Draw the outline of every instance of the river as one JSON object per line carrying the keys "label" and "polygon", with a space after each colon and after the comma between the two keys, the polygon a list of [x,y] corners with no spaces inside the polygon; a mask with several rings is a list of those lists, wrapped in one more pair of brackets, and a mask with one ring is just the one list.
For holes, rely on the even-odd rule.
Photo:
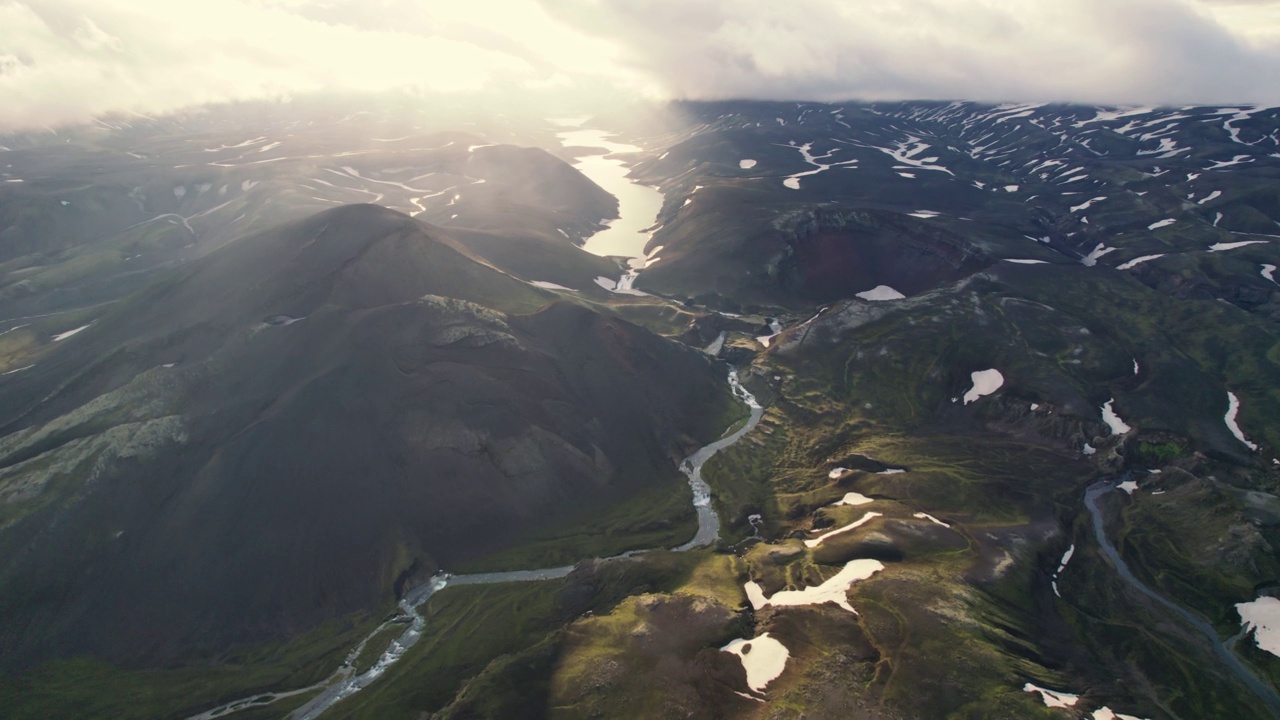
{"label": "river", "polygon": [[619,153],[633,153],[641,151],[639,146],[611,141],[612,132],[580,128],[585,119],[553,121],[566,129],[556,135],[564,148],[585,147],[602,150],[603,154],[584,155],[572,166],[619,200],[619,217],[586,240],[582,248],[595,255],[627,258],[630,270],[618,282],[614,292],[633,292],[631,286],[639,272],[650,262],[645,253],[645,248],[651,238],[664,198],[660,191],[629,179],[626,165],[611,155]]}
{"label": "river", "polygon": [[[244,709],[268,705],[280,699],[324,688],[321,692],[291,715],[294,720],[314,720],[339,701],[371,685],[420,640],[425,621],[418,609],[436,593],[450,586],[540,581],[567,577],[575,565],[561,567],[459,575],[442,573],[407,591],[399,604],[400,616],[377,627],[347,656],[342,665],[323,682],[308,687],[280,693],[263,693],[228,703],[195,716],[188,720],[214,720]],[[619,218],[588,239],[583,249],[596,255],[628,257],[631,271],[619,281],[616,291],[627,292],[639,271],[647,265],[644,250],[662,203],[661,192],[627,179],[627,169],[621,161],[597,154],[583,157],[574,167],[619,199]],[[713,455],[739,441],[757,425],[763,414],[763,408],[740,382],[735,369],[729,369],[728,380],[732,393],[750,408],[747,422],[733,433],[695,451],[679,464],[691,489],[699,526],[692,540],[673,549],[682,552],[712,545],[719,538],[719,518],[712,505],[710,488],[701,477],[702,467]],[[395,620],[408,625],[369,670],[356,674],[354,664],[366,644]],[[575,129],[557,135],[565,146],[584,146],[604,149],[609,153],[637,152],[639,147],[611,142],[604,131]],[[635,550],[603,560],[608,561],[639,556],[652,550]]]}
{"label": "river", "polygon": [[1280,697],[1272,687],[1252,672],[1233,652],[1234,645],[1241,636],[1237,635],[1224,641],[1208,622],[1179,605],[1161,595],[1134,576],[1119,553],[1106,537],[1102,514],[1097,504],[1098,498],[1116,488],[1109,479],[1090,485],[1085,494],[1085,505],[1092,517],[1095,538],[1105,557],[1123,580],[1134,589],[1169,610],[1208,638],[1217,656],[1271,711],[1275,716],[1280,717]]}
{"label": "river", "polygon": [[[409,619],[409,626],[387,649],[371,669],[356,675],[352,666],[360,648],[349,654],[346,661],[326,682],[327,688],[293,714],[294,720],[313,720],[342,699],[362,690],[380,677],[420,639],[425,622],[418,609],[438,592],[449,586],[474,585],[540,581],[563,578],[569,575],[577,565],[560,567],[457,575],[442,573],[407,591],[400,603],[401,613]],[[673,550],[681,552],[707,546],[719,538],[719,520],[711,502],[710,488],[701,477],[702,466],[718,452],[737,442],[757,425],[763,414],[763,408],[740,383],[736,371],[730,369],[728,379],[732,393],[750,407],[747,422],[735,432],[699,449],[683,460],[680,467],[688,479],[698,520],[698,527],[693,539]],[[636,557],[653,550],[634,550],[604,560],[611,561]],[[209,720],[220,715],[205,713],[198,720]],[[266,704],[285,695],[280,695],[259,704]],[[382,630],[381,626],[360,645]],[[248,707],[242,699],[237,709]]]}
{"label": "river", "polygon": [[[426,620],[417,610],[438,592],[450,586],[455,586],[544,581],[567,577],[577,565],[559,567],[457,575],[442,573],[407,591],[399,604],[400,615],[394,620],[407,623],[406,629],[397,637],[369,670],[356,675],[354,663],[367,643],[394,621],[385,622],[363,639],[346,657],[343,663],[326,680],[314,685],[285,692],[263,693],[233,701],[191,717],[189,720],[215,720],[245,709],[272,704],[278,700],[323,688],[319,694],[292,714],[293,720],[312,720],[320,716],[337,702],[366,688],[379,678],[421,639]],[[710,489],[701,476],[702,467],[716,453],[736,443],[757,425],[763,414],[763,408],[740,383],[735,370],[730,370],[728,376],[731,392],[749,407],[749,416],[744,425],[733,433],[698,449],[682,461],[680,468],[688,479],[699,525],[692,540],[673,550],[683,552],[710,545],[719,538],[719,517],[712,506]],[[640,556],[653,550],[636,550],[603,559],[609,561]]]}

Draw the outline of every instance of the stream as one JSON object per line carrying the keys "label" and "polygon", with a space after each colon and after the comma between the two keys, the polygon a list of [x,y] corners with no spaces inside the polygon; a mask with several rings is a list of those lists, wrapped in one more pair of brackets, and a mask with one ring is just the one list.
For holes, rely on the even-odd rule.
{"label": "stream", "polygon": [[1092,517],[1095,538],[1104,555],[1120,577],[1133,588],[1172,612],[1208,638],[1216,654],[1232,673],[1258,697],[1276,717],[1280,717],[1280,695],[1244,665],[1232,649],[1243,633],[1222,641],[1213,626],[1195,614],[1161,595],[1134,576],[1119,553],[1106,537],[1102,516],[1097,504],[1098,498],[1116,488],[1109,480],[1102,480],[1088,487],[1085,494],[1085,505]]}
{"label": "stream", "polygon": [[[456,575],[442,572],[406,592],[399,604],[400,613],[371,632],[347,655],[342,665],[321,683],[285,692],[262,693],[228,703],[194,716],[188,720],[214,720],[245,709],[268,705],[278,700],[324,688],[318,695],[292,713],[293,720],[311,720],[318,717],[339,701],[371,685],[420,640],[426,621],[417,609],[445,587],[553,580],[568,576],[577,565],[550,568]],[[631,271],[619,281],[616,292],[628,292],[634,278],[647,262],[643,252],[663,199],[659,191],[628,180],[625,164],[602,155],[585,156],[574,167],[619,199],[619,218],[589,239],[582,249],[597,255],[628,257]],[[682,552],[712,545],[719,537],[720,522],[711,502],[711,489],[701,477],[702,467],[713,455],[739,441],[759,423],[764,409],[740,382],[736,370],[730,369],[727,377],[732,393],[750,408],[748,419],[740,429],[695,451],[681,462],[680,469],[688,480],[699,525],[693,539],[673,549]],[[571,129],[557,135],[565,146],[599,147],[610,153],[640,151],[636,146],[612,143],[604,131]],[[393,623],[407,623],[407,627],[388,647],[370,669],[358,674],[354,665],[367,643]],[[604,560],[611,561],[643,555],[651,550],[633,550]]]}
{"label": "stream", "polygon": [[[291,715],[294,720],[311,720],[318,717],[338,701],[361,690],[374,682],[421,638],[425,620],[417,610],[436,593],[448,586],[458,586],[540,581],[563,578],[569,575],[577,565],[549,568],[456,575],[440,573],[421,585],[407,591],[400,603],[401,617],[409,617],[409,626],[387,649],[371,669],[355,675],[353,664],[365,642],[383,629],[386,623],[370,634],[325,683],[326,689]],[[731,369],[727,377],[733,394],[750,407],[749,417],[743,426],[733,433],[699,449],[682,461],[680,468],[688,479],[698,520],[698,527],[693,539],[673,550],[683,552],[710,545],[718,539],[720,522],[712,505],[710,488],[701,477],[702,466],[718,452],[736,443],[757,425],[763,414],[763,408],[740,383],[736,371]],[[607,562],[641,555],[653,550],[634,550],[602,560]],[[216,710],[190,720],[210,720],[219,717]],[[242,700],[232,704],[237,710],[253,706]],[[264,696],[262,704],[267,704],[286,695]]]}

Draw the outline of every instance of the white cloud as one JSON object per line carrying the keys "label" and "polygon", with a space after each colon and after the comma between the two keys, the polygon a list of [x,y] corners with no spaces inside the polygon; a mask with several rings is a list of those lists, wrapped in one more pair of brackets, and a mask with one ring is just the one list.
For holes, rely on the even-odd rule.
{"label": "white cloud", "polygon": [[572,76],[613,76],[636,82],[610,61],[611,44],[591,38],[555,20],[532,0],[475,0],[466,12],[405,0],[315,2],[310,0],[220,0],[216,2],[173,2],[166,0],[43,0],[39,2],[0,2],[0,127],[41,125],[77,120],[113,110],[160,112],[198,103],[324,90],[375,91],[410,86],[430,91],[463,92],[479,90],[495,83],[561,85]]}
{"label": "white cloud", "polygon": [[377,91],[404,86],[452,93],[496,86],[540,90],[609,85],[651,95],[709,99],[733,97],[820,99],[960,98],[994,100],[1053,100],[1110,103],[1280,102],[1280,2],[1239,0],[611,0],[470,0],[466,3],[414,0],[218,0],[214,3],[154,0],[0,0],[0,128],[71,122],[114,110],[161,112],[203,102],[275,96],[322,90]]}
{"label": "white cloud", "polygon": [[1280,101],[1280,49],[1272,39],[1280,25],[1275,2],[1232,4],[1171,0],[884,0],[873,2],[818,0],[784,3],[768,0],[542,0],[554,13],[587,31],[614,39],[630,51],[626,57],[638,70],[653,77],[673,96],[695,98],[761,97],[779,99],[925,98],[1007,100],[1054,100],[1107,103]]}

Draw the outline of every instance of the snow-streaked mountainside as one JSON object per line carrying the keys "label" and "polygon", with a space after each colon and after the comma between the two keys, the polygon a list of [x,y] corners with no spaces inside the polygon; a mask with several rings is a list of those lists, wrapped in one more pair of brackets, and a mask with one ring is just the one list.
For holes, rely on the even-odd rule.
{"label": "snow-streaked mountainside", "polygon": [[[758,227],[783,223],[798,201],[828,206],[890,211],[969,237],[974,250],[1000,257],[1078,262],[1152,272],[1149,262],[1168,268],[1195,262],[1200,254],[1266,243],[1279,235],[1280,110],[1248,107],[1202,107],[1110,109],[1055,105],[984,105],[958,102],[841,105],[721,103],[683,107],[691,120],[662,158],[641,162],[637,173],[667,191],[663,228],[654,237],[671,269],[652,272],[637,285],[674,290],[666,279],[681,271],[671,260],[687,255],[694,265],[706,251],[707,223],[714,217],[719,225],[749,214],[751,226],[732,230],[740,249],[769,255]],[[1262,301],[1265,278],[1250,288],[1233,288],[1243,303]],[[745,154],[759,159],[751,168],[734,167]],[[758,209],[762,192],[776,208]],[[742,286],[741,274],[727,281]]]}
{"label": "snow-streaked mountainside", "polygon": [[103,117],[91,125],[0,137],[0,707],[5,717],[648,718],[1268,718],[1280,712],[1280,664],[1271,617],[1280,577],[1280,109],[1251,107],[1107,108],[1054,104],[688,102],[592,117],[550,112],[526,117],[459,107],[386,107],[349,100],[218,106],[161,117]]}

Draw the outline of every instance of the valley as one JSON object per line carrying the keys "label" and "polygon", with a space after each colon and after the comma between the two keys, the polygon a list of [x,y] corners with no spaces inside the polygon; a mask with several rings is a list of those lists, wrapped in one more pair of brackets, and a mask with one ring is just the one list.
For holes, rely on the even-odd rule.
{"label": "valley", "polygon": [[1280,664],[1236,609],[1280,589],[1280,295],[1267,269],[1280,264],[1280,116],[1273,107],[1135,108],[928,102],[826,103],[683,102],[573,120],[259,104],[0,139],[0,213],[0,703],[15,717],[329,718],[624,717],[1095,718],[1274,717]]}

